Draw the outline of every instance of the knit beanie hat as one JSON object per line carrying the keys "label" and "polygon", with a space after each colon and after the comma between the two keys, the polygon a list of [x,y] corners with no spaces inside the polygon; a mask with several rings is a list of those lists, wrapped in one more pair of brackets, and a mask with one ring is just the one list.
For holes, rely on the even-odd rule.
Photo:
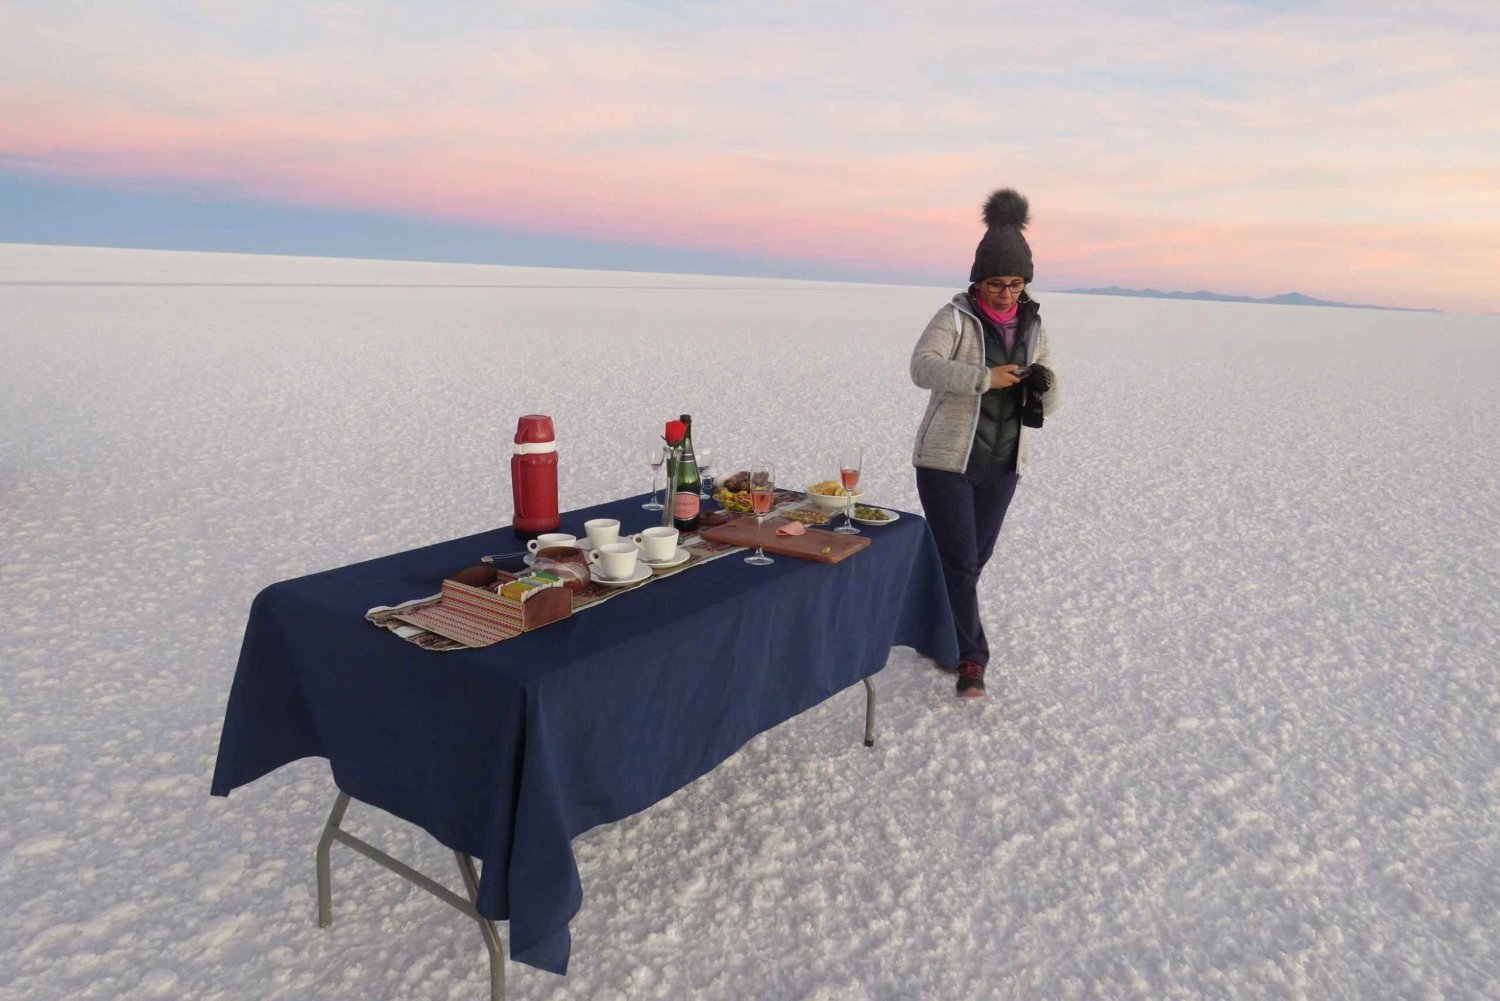
{"label": "knit beanie hat", "polygon": [[1029,205],[1028,200],[1011,188],[995,190],[989,197],[984,207],[983,217],[987,230],[977,247],[969,279],[971,283],[987,278],[1002,276],[1019,276],[1029,283],[1033,278],[1033,265],[1031,251],[1021,232],[1029,221]]}

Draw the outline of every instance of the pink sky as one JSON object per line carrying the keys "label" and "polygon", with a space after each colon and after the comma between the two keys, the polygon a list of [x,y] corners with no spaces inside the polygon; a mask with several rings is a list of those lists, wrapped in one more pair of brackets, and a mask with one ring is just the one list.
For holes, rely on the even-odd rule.
{"label": "pink sky", "polygon": [[1500,19],[1489,4],[1453,4],[1418,15],[1367,3],[1276,11],[1249,4],[1143,5],[1067,4],[995,15],[993,5],[955,5],[917,19],[882,5],[754,5],[755,17],[705,4],[508,5],[504,14],[462,5],[401,8],[338,3],[253,14],[227,3],[194,5],[192,18],[146,4],[64,14],[42,4],[0,11],[0,168],[94,184],[214,191],[297,204],[362,209],[629,244],[752,254],[962,281],[980,232],[977,207],[991,188],[1012,185],[1031,197],[1038,284],[1148,286],[1265,295],[1294,290],[1341,300],[1488,312],[1500,309],[1500,137],[1490,105],[1500,89]]}

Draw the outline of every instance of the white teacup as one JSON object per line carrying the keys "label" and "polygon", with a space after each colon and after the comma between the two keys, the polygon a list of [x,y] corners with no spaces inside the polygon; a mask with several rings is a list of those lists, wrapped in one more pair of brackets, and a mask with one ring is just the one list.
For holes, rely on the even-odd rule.
{"label": "white teacup", "polygon": [[650,562],[659,562],[671,559],[676,554],[679,540],[679,532],[676,528],[662,527],[652,527],[634,536],[633,540],[640,548],[643,558]]}
{"label": "white teacup", "polygon": [[586,521],[584,525],[587,537],[592,547],[597,548],[618,542],[620,523],[618,519],[604,518],[597,518]]}
{"label": "white teacup", "polygon": [[590,562],[599,566],[604,576],[614,580],[624,580],[630,578],[635,572],[639,551],[633,542],[616,542],[597,547],[589,551],[588,556]]}
{"label": "white teacup", "polygon": [[574,535],[562,533],[545,533],[538,535],[535,539],[528,541],[526,548],[534,554],[540,549],[557,546],[576,546],[577,539]]}

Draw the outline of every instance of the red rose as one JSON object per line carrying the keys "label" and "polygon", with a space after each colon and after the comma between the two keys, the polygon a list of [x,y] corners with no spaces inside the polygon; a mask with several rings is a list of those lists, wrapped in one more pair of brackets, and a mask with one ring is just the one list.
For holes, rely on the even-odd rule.
{"label": "red rose", "polygon": [[665,439],[668,445],[674,447],[680,444],[686,435],[687,426],[682,420],[671,420],[666,423],[665,434]]}

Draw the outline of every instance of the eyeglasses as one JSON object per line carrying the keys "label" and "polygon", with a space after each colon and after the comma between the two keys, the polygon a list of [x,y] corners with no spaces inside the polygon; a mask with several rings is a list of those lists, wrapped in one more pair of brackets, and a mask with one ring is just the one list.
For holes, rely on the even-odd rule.
{"label": "eyeglasses", "polygon": [[1007,291],[1018,296],[1024,290],[1027,284],[1025,280],[1018,279],[1007,283],[1003,283],[996,280],[987,280],[981,283],[993,294],[997,294],[1001,291]]}

